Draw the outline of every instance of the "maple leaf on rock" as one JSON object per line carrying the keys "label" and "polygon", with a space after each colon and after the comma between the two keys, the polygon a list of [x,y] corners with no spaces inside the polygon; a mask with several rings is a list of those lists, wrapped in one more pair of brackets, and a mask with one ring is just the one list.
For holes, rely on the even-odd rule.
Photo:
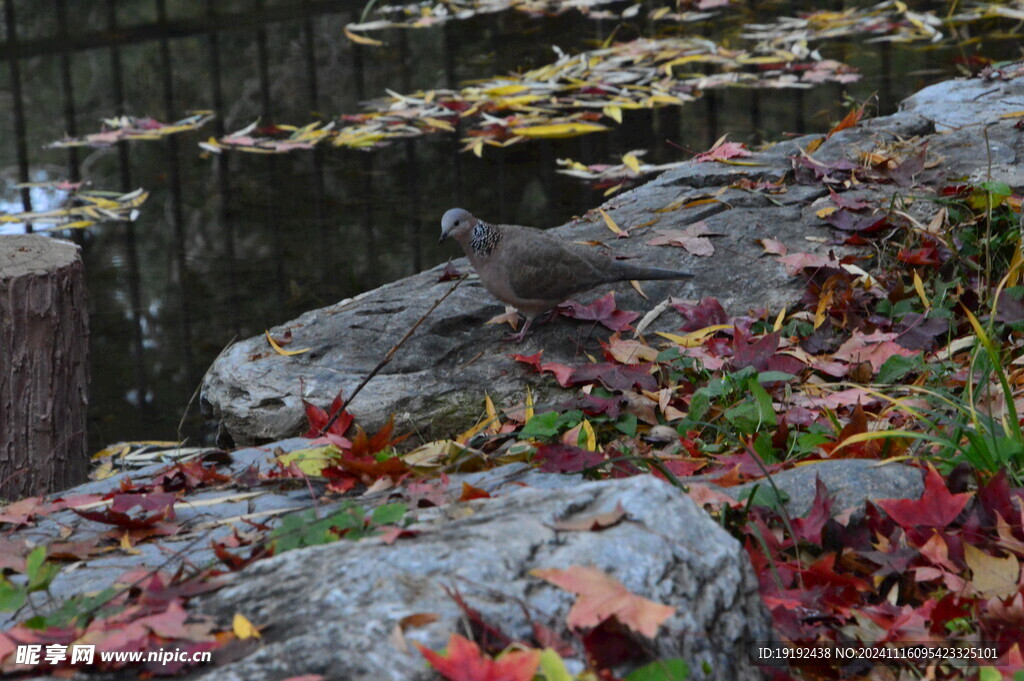
{"label": "maple leaf on rock", "polygon": [[532,681],[540,662],[540,650],[514,650],[494,659],[482,653],[479,647],[471,641],[457,634],[451,634],[447,648],[447,655],[443,656],[418,643],[415,644],[430,664],[443,676],[450,681]]}
{"label": "maple leaf on rock", "polygon": [[929,465],[929,470],[925,477],[924,491],[919,500],[903,499],[881,499],[874,502],[902,527],[907,529],[921,526],[940,529],[946,528],[962,511],[973,495],[969,492],[954,494],[950,493],[942,477],[933,466]]}
{"label": "maple leaf on rock", "polygon": [[614,292],[610,292],[604,296],[586,305],[573,301],[561,305],[557,308],[562,315],[579,320],[595,321],[614,331],[623,331],[630,328],[630,324],[640,316],[638,312],[619,310],[615,303]]}
{"label": "maple leaf on rock", "polygon": [[681,247],[694,256],[707,257],[713,255],[715,250],[709,236],[717,236],[717,233],[709,231],[704,221],[698,221],[681,230],[658,230],[656,237],[648,242],[649,245],[657,246],[668,245]]}
{"label": "maple leaf on rock", "polygon": [[595,627],[613,616],[628,628],[649,638],[654,638],[661,625],[676,612],[671,606],[658,603],[632,593],[618,580],[594,568],[582,566],[571,566],[565,569],[533,569],[530,573],[579,596],[568,615],[567,622],[572,628],[583,629]]}

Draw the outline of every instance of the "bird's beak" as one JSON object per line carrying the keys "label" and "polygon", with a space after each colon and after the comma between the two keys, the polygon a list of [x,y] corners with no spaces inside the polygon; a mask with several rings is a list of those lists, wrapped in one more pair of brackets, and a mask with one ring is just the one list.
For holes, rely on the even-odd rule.
{"label": "bird's beak", "polygon": [[444,242],[448,237],[449,236],[447,232],[442,232],[442,233],[438,242],[440,244]]}

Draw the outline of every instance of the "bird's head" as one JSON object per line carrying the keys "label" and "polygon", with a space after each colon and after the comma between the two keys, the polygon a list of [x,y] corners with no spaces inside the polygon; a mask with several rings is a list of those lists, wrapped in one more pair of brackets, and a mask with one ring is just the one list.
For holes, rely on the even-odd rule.
{"label": "bird's head", "polygon": [[441,235],[439,243],[450,237],[462,242],[468,239],[473,229],[478,222],[476,218],[466,210],[459,208],[452,208],[443,215],[441,222]]}

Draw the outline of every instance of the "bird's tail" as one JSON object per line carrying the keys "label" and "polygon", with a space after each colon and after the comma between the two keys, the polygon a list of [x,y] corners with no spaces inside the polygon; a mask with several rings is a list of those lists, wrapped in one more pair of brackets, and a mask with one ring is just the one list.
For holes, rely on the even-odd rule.
{"label": "bird's tail", "polygon": [[619,261],[617,271],[622,280],[674,280],[690,278],[696,276],[691,273],[683,271],[664,268],[639,266]]}

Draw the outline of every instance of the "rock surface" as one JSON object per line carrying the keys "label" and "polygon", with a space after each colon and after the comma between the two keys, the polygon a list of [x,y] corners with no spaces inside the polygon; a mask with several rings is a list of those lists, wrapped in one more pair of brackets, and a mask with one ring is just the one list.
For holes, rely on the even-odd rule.
{"label": "rock surface", "polygon": [[[715,296],[730,314],[742,314],[755,307],[778,311],[799,296],[803,283],[787,276],[775,258],[765,256],[755,238],[773,237],[788,245],[791,251],[823,252],[839,248],[829,241],[833,233],[810,204],[828,194],[826,187],[789,184],[787,193],[768,195],[730,186],[739,180],[778,181],[791,171],[790,157],[815,138],[805,137],[777,145],[748,159],[758,165],[689,164],[609,201],[603,208],[621,228],[630,230],[630,239],[614,239],[597,210],[554,231],[569,240],[602,240],[618,255],[638,256],[638,263],[691,270],[698,276],[689,282],[646,282],[647,301],[626,285],[615,287],[619,308],[645,312],[669,295],[690,300]],[[452,284],[438,282],[441,266],[305,315],[273,331],[294,333],[294,347],[310,347],[313,351],[289,358],[275,354],[262,336],[236,343],[215,362],[201,389],[204,411],[220,422],[222,435],[237,444],[268,441],[297,433],[304,423],[301,397],[326,405],[339,390],[350,393],[383,356]],[[482,324],[503,310],[472,278],[448,298],[353,403],[350,409],[364,426],[375,428],[395,412],[400,429],[414,430],[424,441],[460,431],[479,418],[484,390],[505,406],[521,400],[526,384],[552,386],[513,361],[509,353],[533,354],[543,349],[545,361],[569,363],[601,350],[596,343],[610,334],[604,327],[563,318],[539,327],[520,347],[501,343],[502,329]],[[858,153],[921,136],[928,139],[929,160],[940,161],[919,178],[924,183],[988,174],[1019,188],[1024,182],[1019,162],[1020,134],[1002,114],[1024,108],[1024,77],[1008,81],[976,79],[945,82],[925,89],[905,102],[901,113],[865,122],[830,137],[815,154],[816,160],[858,159]],[[679,229],[704,220],[716,249],[712,257],[694,257],[679,248],[646,245],[658,230]],[[682,319],[670,308],[649,327],[651,331],[676,329]],[[873,186],[865,192],[879,194],[908,193],[906,187]],[[468,270],[465,258],[454,261],[459,270]]]}
{"label": "rock surface", "polygon": [[[464,615],[443,587],[458,590],[472,608],[516,638],[531,638],[531,618],[573,640],[563,624],[575,597],[529,573],[535,569],[589,565],[620,580],[631,592],[677,609],[655,638],[641,644],[650,659],[680,657],[689,661],[693,679],[760,679],[750,659],[750,643],[772,639],[756,580],[742,547],[677,489],[648,475],[625,479],[579,484],[564,490],[513,489],[500,498],[443,508],[412,527],[420,533],[389,546],[377,539],[329,544],[260,561],[237,575],[234,584],[199,602],[199,609],[227,624],[237,611],[256,624],[268,623],[262,648],[242,660],[199,674],[195,678],[227,681],[321,673],[330,679],[416,681],[437,678],[412,645],[413,641],[437,650],[445,646],[451,632],[460,630]],[[620,504],[627,514],[625,521],[601,531],[558,531],[551,524],[613,511]],[[403,618],[418,613],[435,613],[437,621],[405,632],[404,641],[397,642],[393,633]]]}

